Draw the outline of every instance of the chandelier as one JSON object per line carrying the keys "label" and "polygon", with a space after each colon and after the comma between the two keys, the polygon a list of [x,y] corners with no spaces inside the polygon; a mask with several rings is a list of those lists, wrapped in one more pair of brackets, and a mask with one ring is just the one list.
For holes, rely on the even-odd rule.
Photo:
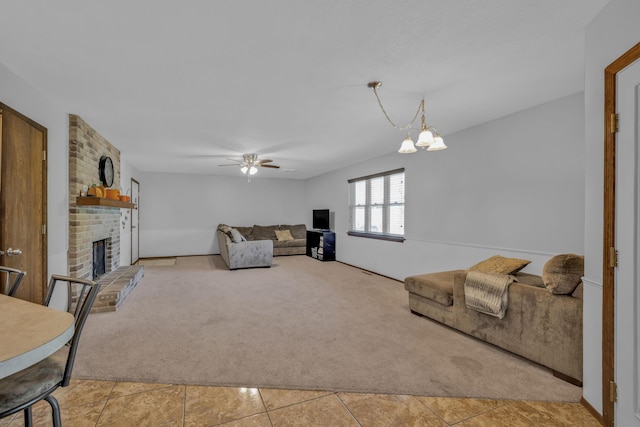
{"label": "chandelier", "polygon": [[[401,153],[414,153],[417,151],[416,146],[429,151],[436,151],[448,148],[444,143],[443,139],[439,134],[437,130],[434,126],[426,126],[425,113],[424,97],[420,103],[418,109],[412,120],[406,126],[397,126],[390,118],[383,106],[379,96],[377,90],[383,83],[379,81],[371,81],[367,86],[373,90],[379,105],[389,123],[395,128],[407,133],[407,137],[404,139],[398,152]],[[421,112],[421,128],[415,146],[411,136],[411,131],[417,129],[412,126]]]}

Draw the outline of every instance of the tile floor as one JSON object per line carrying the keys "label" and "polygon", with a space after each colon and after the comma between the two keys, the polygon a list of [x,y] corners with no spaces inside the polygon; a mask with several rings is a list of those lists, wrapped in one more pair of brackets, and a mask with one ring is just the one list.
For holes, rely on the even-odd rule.
{"label": "tile floor", "polygon": [[[62,419],[64,427],[105,426],[222,426],[230,427],[331,426],[465,426],[493,427],[508,426],[601,426],[580,403],[564,403],[425,397],[266,389],[195,386],[83,380],[73,380],[69,387],[57,390],[55,394],[62,408]],[[34,408],[34,426],[51,426],[49,405],[40,401]],[[22,414],[0,420],[0,427],[17,427],[23,425]]]}

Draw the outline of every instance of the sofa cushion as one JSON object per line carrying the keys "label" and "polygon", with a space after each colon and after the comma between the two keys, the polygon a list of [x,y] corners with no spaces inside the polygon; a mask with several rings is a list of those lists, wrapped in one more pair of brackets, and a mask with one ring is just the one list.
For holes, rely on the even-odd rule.
{"label": "sofa cushion", "polygon": [[287,241],[294,240],[294,239],[289,229],[286,230],[274,230],[274,232],[278,241]]}
{"label": "sofa cushion", "polygon": [[237,243],[241,242],[246,240],[238,230],[229,226],[225,224],[219,224],[218,229],[224,233],[230,238],[232,242]]}
{"label": "sofa cushion", "polygon": [[254,225],[252,233],[253,237],[253,240],[277,240],[274,231],[278,229],[278,225],[262,226],[258,225]]}
{"label": "sofa cushion", "polygon": [[513,274],[519,271],[531,262],[530,260],[503,257],[499,255],[495,255],[470,267],[467,271],[477,271],[485,273],[489,273],[506,274],[506,275]]}
{"label": "sofa cushion", "polygon": [[295,239],[285,242],[287,243],[287,247],[306,247],[306,239]]}
{"label": "sofa cushion", "polygon": [[544,282],[541,276],[525,273],[519,272],[514,274],[515,280],[519,283],[537,287],[541,288],[545,288]]}
{"label": "sofa cushion", "polygon": [[445,306],[449,306],[453,305],[453,286],[455,273],[464,272],[463,270],[454,270],[411,276],[405,278],[404,284],[405,289],[410,292],[429,299]]}
{"label": "sofa cushion", "polygon": [[571,295],[573,297],[579,299],[583,299],[583,288],[584,286],[582,280],[575,289]]}
{"label": "sofa cushion", "polygon": [[576,288],[580,284],[584,271],[584,257],[576,254],[561,254],[553,257],[546,262],[543,268],[542,277],[546,287],[552,294],[572,294]]}
{"label": "sofa cushion", "polygon": [[284,248],[288,247],[288,241],[273,240],[273,247],[276,248]]}
{"label": "sofa cushion", "polygon": [[281,230],[290,230],[291,234],[292,235],[294,239],[306,239],[306,226],[303,224],[298,224],[296,225],[280,225],[279,228]]}
{"label": "sofa cushion", "polygon": [[253,240],[252,235],[252,233],[253,227],[233,227],[236,228],[243,237],[247,240]]}

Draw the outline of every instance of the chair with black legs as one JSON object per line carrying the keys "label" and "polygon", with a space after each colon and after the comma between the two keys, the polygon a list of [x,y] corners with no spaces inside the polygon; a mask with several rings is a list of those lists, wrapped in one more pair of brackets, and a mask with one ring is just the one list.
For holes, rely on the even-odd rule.
{"label": "chair with black legs", "polygon": [[4,266],[0,266],[0,281],[4,275],[4,284],[3,291],[5,295],[11,296],[15,296],[15,294],[26,273],[24,271]]}
{"label": "chair with black legs", "polygon": [[[62,349],[47,358],[32,366],[0,380],[0,419],[24,410],[24,421],[25,427],[32,427],[31,407],[40,400],[46,400],[52,408],[53,426],[61,427],[60,409],[56,398],[50,394],[59,387],[66,387],[70,380],[78,344],[82,330],[98,292],[100,286],[93,281],[57,275],[53,275],[50,280],[45,299],[44,305],[50,306],[55,289],[66,284],[66,310],[74,315],[75,321],[75,329],[73,337]],[[60,291],[56,291],[56,301],[58,296]]]}

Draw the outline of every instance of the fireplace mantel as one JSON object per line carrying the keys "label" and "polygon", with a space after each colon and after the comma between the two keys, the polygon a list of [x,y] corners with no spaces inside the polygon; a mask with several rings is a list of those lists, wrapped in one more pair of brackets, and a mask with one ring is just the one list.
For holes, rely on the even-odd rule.
{"label": "fireplace mantel", "polygon": [[135,205],[132,203],[124,202],[117,200],[110,199],[97,197],[76,197],[76,206],[100,206],[110,208],[118,208],[135,209]]}

